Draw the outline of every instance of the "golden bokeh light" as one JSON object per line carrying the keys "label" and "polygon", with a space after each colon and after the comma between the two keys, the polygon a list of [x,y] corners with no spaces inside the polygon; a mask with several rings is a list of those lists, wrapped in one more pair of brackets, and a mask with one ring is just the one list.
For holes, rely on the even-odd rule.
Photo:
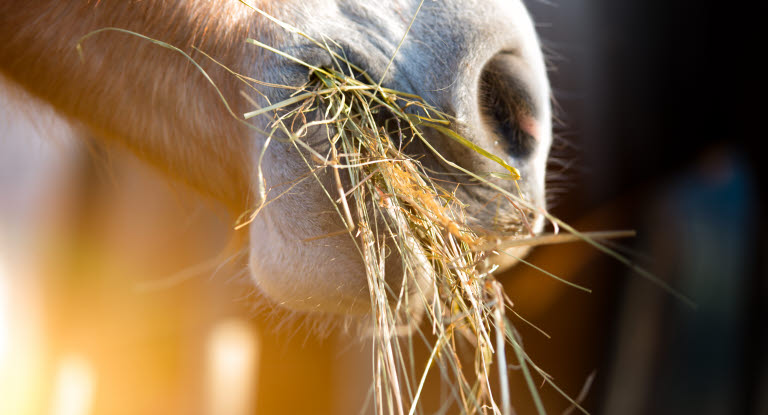
{"label": "golden bokeh light", "polygon": [[96,386],[96,378],[95,373],[89,361],[83,356],[73,354],[62,357],[58,364],[53,392],[51,415],[90,415]]}

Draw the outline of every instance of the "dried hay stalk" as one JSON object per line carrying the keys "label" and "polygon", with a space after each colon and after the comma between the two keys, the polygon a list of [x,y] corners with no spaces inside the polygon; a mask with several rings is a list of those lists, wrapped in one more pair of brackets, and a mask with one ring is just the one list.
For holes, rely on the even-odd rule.
{"label": "dried hay stalk", "polygon": [[[421,133],[426,128],[436,129],[481,155],[497,162],[508,171],[510,180],[520,179],[516,169],[445,127],[450,123],[450,118],[415,96],[383,88],[330,48],[322,44],[337,63],[336,68],[319,68],[305,64],[312,72],[310,81],[289,99],[245,114],[245,119],[260,115],[274,114],[269,130],[282,132],[304,157],[309,170],[332,169],[336,187],[326,190],[363,256],[371,301],[371,323],[374,335],[374,373],[373,404],[376,413],[421,414],[420,399],[428,373],[435,365],[450,387],[450,396],[463,414],[512,413],[505,346],[511,345],[540,412],[545,412],[532,378],[534,372],[549,380],[521,349],[515,330],[504,311],[511,303],[492,274],[493,267],[483,266],[489,254],[497,249],[498,241],[489,241],[467,225],[465,206],[453,193],[437,184],[414,156],[405,152],[411,142],[419,141],[442,158]],[[412,337],[416,334],[426,340],[412,310],[423,310],[434,340],[430,357],[425,368],[419,372],[413,366]],[[388,250],[394,247],[402,265],[402,282],[398,288],[389,286],[385,267]],[[309,127],[321,124],[329,126],[326,146],[311,146],[304,141]],[[460,342],[471,344],[475,350],[472,371],[463,368],[455,345]],[[530,209],[529,204],[520,196],[496,189]],[[494,398],[491,385],[498,379],[502,399]],[[303,63],[250,38],[251,43]],[[325,114],[321,120],[306,121],[319,109]],[[462,171],[478,180],[490,184],[480,175]],[[391,118],[381,126],[381,114],[388,114]],[[259,208],[243,223],[254,218]]]}
{"label": "dried hay stalk", "polygon": [[[319,68],[250,38],[248,42],[305,66],[312,72],[310,81],[284,100],[234,118],[265,135],[266,141],[256,167],[258,205],[238,219],[238,229],[252,221],[274,198],[268,200],[260,161],[277,133],[288,139],[305,159],[310,176],[323,169],[332,169],[336,188],[324,190],[346,225],[346,230],[355,241],[364,261],[371,302],[370,324],[373,328],[373,406],[376,414],[423,414],[420,400],[428,373],[435,367],[449,388],[447,404],[456,406],[465,414],[513,414],[509,392],[507,347],[514,351],[515,363],[527,384],[538,412],[546,413],[534,381],[534,373],[564,396],[576,409],[587,412],[556,385],[550,376],[535,364],[523,349],[518,334],[505,311],[513,305],[485,259],[513,246],[586,241],[655,282],[685,302],[691,303],[656,277],[643,270],[595,239],[631,236],[631,232],[582,233],[543,211],[556,229],[563,228],[571,235],[542,235],[530,238],[483,236],[468,225],[464,203],[434,181],[416,158],[406,152],[409,143],[419,141],[448,166],[495,190],[522,209],[542,211],[522,198],[490,182],[484,175],[464,169],[443,157],[425,138],[422,131],[432,128],[507,169],[509,181],[521,179],[516,169],[448,128],[452,119],[416,96],[383,88],[330,46],[326,40],[320,41],[250,5],[256,11],[288,31],[303,36],[328,52],[335,63],[335,68]],[[395,254],[402,260],[402,281],[397,288],[387,283],[386,257]],[[323,153],[303,140],[313,126],[328,126],[329,135]],[[199,64],[186,53],[173,46],[124,29],[106,28],[88,34],[79,41],[104,31],[119,31],[140,37],[184,55],[216,87]],[[415,337],[429,343],[432,351],[422,371],[414,367],[413,341]],[[463,368],[456,345],[463,342],[474,348],[474,365]],[[254,85],[277,87],[231,72],[251,90],[270,102]],[[273,117],[267,132],[244,121],[257,116]],[[499,384],[500,398],[493,395],[491,384]],[[381,113],[390,115],[386,125],[380,125]],[[422,314],[428,324],[419,325]],[[426,325],[431,333],[421,332]],[[323,117],[312,119],[320,111]],[[208,59],[216,60],[197,49]]]}

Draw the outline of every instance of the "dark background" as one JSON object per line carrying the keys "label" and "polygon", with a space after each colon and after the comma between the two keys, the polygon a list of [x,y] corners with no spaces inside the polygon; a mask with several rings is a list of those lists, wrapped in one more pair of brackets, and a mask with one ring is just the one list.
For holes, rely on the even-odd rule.
{"label": "dark background", "polygon": [[[584,296],[570,292],[553,301],[553,309],[534,318],[553,332],[553,340],[525,345],[563,372],[560,379],[575,396],[592,371],[596,374],[584,404],[594,413],[674,413],[697,414],[768,413],[768,331],[765,224],[762,213],[765,200],[760,143],[766,134],[761,131],[763,82],[760,59],[761,12],[736,3],[676,2],[612,0],[595,1],[573,0],[556,2],[527,1],[550,60],[550,75],[559,118],[550,185],[559,194],[551,210],[557,215],[586,229],[636,229],[638,237],[615,246],[637,263],[659,276],[698,305],[695,310],[605,255],[597,255],[584,267],[571,267],[569,278],[594,288],[593,295]],[[532,256],[547,264],[546,254]]]}

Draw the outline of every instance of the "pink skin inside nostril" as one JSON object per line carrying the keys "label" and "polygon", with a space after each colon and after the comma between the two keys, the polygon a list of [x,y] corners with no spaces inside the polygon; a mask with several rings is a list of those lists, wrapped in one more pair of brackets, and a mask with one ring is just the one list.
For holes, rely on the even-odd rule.
{"label": "pink skin inside nostril", "polygon": [[525,114],[518,114],[516,117],[520,129],[538,141],[540,141],[540,137],[539,124],[535,118],[535,117]]}

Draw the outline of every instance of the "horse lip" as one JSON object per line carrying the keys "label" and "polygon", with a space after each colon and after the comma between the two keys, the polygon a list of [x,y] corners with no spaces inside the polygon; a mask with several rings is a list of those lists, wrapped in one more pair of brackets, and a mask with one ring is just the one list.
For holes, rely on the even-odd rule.
{"label": "horse lip", "polygon": [[500,273],[508,271],[516,267],[521,261],[524,258],[529,254],[532,249],[530,246],[521,246],[507,249],[491,255],[489,257],[489,266],[498,266],[494,272],[497,276]]}

